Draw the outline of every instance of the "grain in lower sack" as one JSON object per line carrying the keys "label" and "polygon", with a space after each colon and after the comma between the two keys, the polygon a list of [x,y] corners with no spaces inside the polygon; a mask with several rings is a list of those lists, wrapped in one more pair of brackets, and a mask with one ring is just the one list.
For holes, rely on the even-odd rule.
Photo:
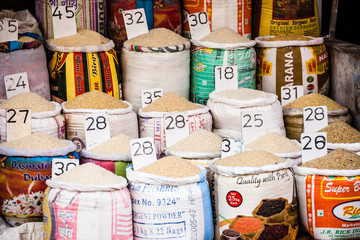
{"label": "grain in lower sack", "polygon": [[283,120],[282,109],[280,103],[277,99],[277,96],[274,94],[252,89],[242,88],[237,89],[231,89],[211,92],[207,104],[212,114],[214,123],[213,128],[215,129],[212,131],[222,137],[235,138],[243,139],[242,132],[242,113],[248,111],[254,111],[263,112],[263,119],[265,127],[265,133],[271,132],[275,132],[285,137],[285,130]]}
{"label": "grain in lower sack", "polygon": [[157,155],[159,155],[164,152],[166,144],[165,127],[164,114],[171,112],[177,112],[180,114],[185,114],[188,118],[189,134],[199,129],[205,129],[211,131],[212,129],[212,117],[207,107],[202,105],[193,103],[175,93],[170,92],[163,95],[162,97],[158,98],[150,104],[143,108],[140,108],[138,112],[139,122],[139,131],[140,137],[153,137],[156,149]]}
{"label": "grain in lower sack", "polygon": [[80,163],[82,164],[90,162],[94,163],[102,167],[119,176],[126,177],[126,167],[131,163],[131,159],[130,140],[134,138],[126,135],[120,134],[115,136],[90,149],[82,149],[80,153]]}
{"label": "grain in lower sack", "polygon": [[44,211],[44,220],[45,240],[64,238],[83,239],[133,239],[132,216],[132,211],[131,200],[126,179],[116,175],[105,169],[93,163],[86,163],[72,168],[58,177],[45,181],[48,186],[45,192],[44,203],[43,207]]}
{"label": "grain in lower sack", "polygon": [[214,172],[210,185],[214,212],[215,230],[215,239],[221,239],[230,229],[239,233],[245,239],[265,239],[264,235],[272,236],[272,239],[287,239],[295,240],[299,228],[297,208],[297,200],[295,188],[295,178],[293,172],[289,169],[294,165],[294,161],[281,158],[269,152],[260,150],[255,150],[251,151],[243,152],[228,157],[213,161],[210,165],[210,169]]}
{"label": "grain in lower sack", "polygon": [[255,37],[258,63],[257,66],[257,81],[263,91],[274,93],[281,97],[281,87],[286,86],[298,85],[303,86],[303,94],[313,93],[319,93],[327,95],[329,91],[329,75],[330,67],[327,50],[322,37],[314,38],[314,37],[294,35],[279,35],[275,36]]}
{"label": "grain in lower sack", "polygon": [[86,29],[77,29],[77,33],[69,36],[55,39],[48,39],[46,42],[46,47],[49,51],[49,61],[48,65],[50,76],[51,93],[52,99],[61,103],[72,99],[81,94],[94,90],[99,90],[119,99],[121,95],[119,86],[120,80],[119,65],[115,50],[113,41],[106,38],[94,31]]}
{"label": "grain in lower sack", "polygon": [[357,223],[359,222],[358,216],[358,210],[360,178],[360,157],[359,155],[344,149],[335,149],[326,155],[306,162],[294,167],[297,191],[299,198],[299,210],[301,223],[305,230],[315,239],[331,239],[335,232],[337,238],[342,239],[360,239],[360,227]]}
{"label": "grain in lower sack", "polygon": [[125,41],[121,54],[122,86],[125,101],[129,101],[134,107],[136,112],[141,106],[141,98],[140,94],[142,89],[157,88],[162,88],[164,93],[173,92],[187,99],[189,95],[190,59],[190,44],[189,40],[165,28],[154,28],[147,33]]}
{"label": "grain in lower sack", "polygon": [[121,134],[127,135],[136,138],[138,137],[138,125],[137,116],[133,109],[131,104],[125,101],[120,100],[110,95],[94,89],[93,91],[87,92],[80,95],[71,100],[62,103],[62,109],[66,123],[66,133],[67,139],[72,140],[77,146],[77,151],[79,152],[86,147],[84,124],[84,117],[86,114],[97,113],[103,113],[108,115],[109,125],[111,136],[115,136]]}
{"label": "grain in lower sack", "polygon": [[303,107],[327,106],[328,116],[328,122],[331,123],[337,121],[342,121],[351,124],[352,120],[347,108],[339,104],[335,101],[328,97],[317,93],[311,93],[298,98],[282,107],[283,109],[284,120],[286,131],[286,136],[291,139],[295,139],[300,141],[300,137],[303,130]]}
{"label": "grain in lower sack", "polygon": [[191,49],[191,86],[190,99],[191,101],[205,105],[211,92],[215,90],[215,66],[236,66],[238,74],[238,87],[241,87],[255,89],[256,81],[256,53],[254,48],[255,42],[244,37],[229,28],[224,27],[215,30],[200,40],[191,40],[193,45]]}
{"label": "grain in lower sack", "polygon": [[[181,240],[196,239],[212,239],[213,235],[213,223],[209,187],[206,181],[206,170],[196,166],[181,158],[176,156],[167,156],[145,166],[137,170],[133,170],[132,165],[127,167],[127,177],[129,180],[129,188],[132,198],[134,233],[135,239],[177,239]],[[155,231],[145,231],[144,225],[148,229],[158,229]]]}
{"label": "grain in lower sack", "polygon": [[31,92],[24,92],[16,95],[0,103],[0,140],[3,141],[7,140],[6,135],[6,109],[31,109],[31,126],[32,132],[43,132],[51,135],[58,138],[63,139],[65,138],[65,119],[63,115],[61,115],[61,107],[59,103],[53,101],[51,102],[39,95],[35,93]]}
{"label": "grain in lower sack", "polygon": [[42,208],[44,193],[46,186],[45,181],[51,178],[52,160],[55,158],[69,158],[78,159],[78,154],[75,152],[76,146],[70,141],[60,139],[42,132],[37,132],[30,135],[8,142],[2,142],[0,145],[0,164],[1,162],[0,173],[1,178],[0,185],[0,193],[1,213],[11,226],[17,226],[23,223],[31,221],[42,221],[43,213]]}

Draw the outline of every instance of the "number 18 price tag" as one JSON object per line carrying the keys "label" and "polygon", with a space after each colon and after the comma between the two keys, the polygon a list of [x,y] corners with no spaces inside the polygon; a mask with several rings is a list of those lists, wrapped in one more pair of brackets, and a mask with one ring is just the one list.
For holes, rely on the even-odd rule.
{"label": "number 18 price tag", "polygon": [[154,139],[150,137],[146,137],[148,138],[131,139],[130,142],[131,155],[132,159],[133,167],[134,170],[137,170],[157,160]]}
{"label": "number 18 price tag", "polygon": [[52,14],[53,26],[54,38],[60,38],[76,34],[77,32],[76,24],[75,7],[73,6],[54,6],[56,7],[52,7]]}
{"label": "number 18 price tag", "polygon": [[202,39],[204,37],[209,34],[210,34],[210,27],[207,12],[200,12],[196,13],[188,14],[187,18],[191,35],[191,39],[198,40]]}
{"label": "number 18 price tag", "polygon": [[52,161],[52,179],[53,179],[57,177],[66,172],[72,168],[78,166],[79,164],[79,159],[63,158],[53,158]]}
{"label": "number 18 price tag", "polygon": [[4,76],[5,89],[6,91],[7,98],[10,98],[20,93],[29,92],[30,92],[29,88],[28,77],[26,72],[21,72],[23,73],[20,73],[9,75]]}
{"label": "number 18 price tag", "polygon": [[215,74],[215,90],[218,91],[228,89],[238,89],[238,71],[237,66],[215,66],[215,70],[214,68]]}
{"label": "number 18 price tag", "polygon": [[86,148],[89,149],[94,147],[107,140],[111,138],[109,123],[108,119],[108,115],[104,113],[96,113],[92,114],[86,114],[84,118],[85,135],[86,143]]}
{"label": "number 18 price tag", "polygon": [[301,135],[302,155],[302,162],[304,163],[313,159],[324,156],[327,154],[327,136],[326,132],[315,132],[313,133],[302,133]]}
{"label": "number 18 price tag", "polygon": [[138,36],[142,34],[145,34],[149,32],[145,13],[144,8],[138,8],[140,9],[135,9],[124,11],[123,12],[123,17],[125,25],[128,40]]}

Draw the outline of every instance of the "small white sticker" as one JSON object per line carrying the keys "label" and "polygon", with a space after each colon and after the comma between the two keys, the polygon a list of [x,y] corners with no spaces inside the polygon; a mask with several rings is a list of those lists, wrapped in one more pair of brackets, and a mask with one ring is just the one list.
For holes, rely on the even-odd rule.
{"label": "small white sticker", "polygon": [[6,135],[7,141],[12,141],[16,139],[31,135],[32,129],[31,118],[31,109],[6,109]]}
{"label": "small white sticker", "polygon": [[292,86],[282,86],[281,89],[281,102],[282,106],[286,106],[285,105],[300,97],[303,96],[303,91],[304,93],[303,86],[301,85],[294,85]]}
{"label": "small white sticker", "polygon": [[134,139],[130,140],[130,145],[132,161],[134,170],[137,170],[157,160],[154,139],[150,137],[146,137],[148,138],[144,138]]}
{"label": "small white sticker", "polygon": [[123,17],[126,31],[128,40],[129,39],[131,39],[140,35],[145,34],[149,32],[146,17],[145,12],[143,8],[138,8],[140,9],[135,9],[123,11]]}
{"label": "small white sticker", "polygon": [[14,41],[18,40],[18,21],[14,19],[9,19],[5,18],[7,19],[0,19],[0,42]]}
{"label": "small white sticker", "polygon": [[215,91],[219,91],[227,89],[238,89],[238,70],[237,66],[215,66],[214,70],[215,72]]}
{"label": "small white sticker", "polygon": [[163,89],[161,88],[153,88],[149,89],[145,89],[141,90],[141,92],[142,108],[143,108],[150,104],[155,100],[158,98],[163,96]]}
{"label": "small white sticker", "polygon": [[92,114],[86,114],[84,117],[85,136],[86,142],[86,149],[90,149],[111,138],[109,123],[108,119],[108,115],[104,113],[96,113]]}
{"label": "small white sticker", "polygon": [[189,133],[188,117],[187,115],[183,113],[172,112],[170,113],[166,113],[164,116],[165,131],[166,143],[166,147],[169,147],[190,134]]}
{"label": "small white sticker", "polygon": [[199,40],[211,33],[207,12],[202,11],[204,12],[200,12],[189,14],[187,16],[191,37],[192,38],[190,39]]}
{"label": "small white sticker", "polygon": [[52,9],[53,30],[54,34],[54,38],[60,38],[76,34],[77,33],[76,20],[75,11],[75,7],[73,6],[53,6]]}
{"label": "small white sticker", "polygon": [[22,73],[13,74],[4,76],[5,89],[6,91],[7,98],[10,98],[20,93],[29,92],[30,92],[29,87],[28,77],[26,72],[22,72]]}
{"label": "small white sticker", "polygon": [[262,111],[243,111],[242,114],[241,118],[242,122],[242,139],[245,144],[246,144],[252,141],[265,134],[265,127],[264,112]]}
{"label": "small white sticker", "polygon": [[68,171],[69,170],[74,167],[79,166],[79,159],[65,158],[53,158],[52,161],[52,179],[53,179]]}
{"label": "small white sticker", "polygon": [[313,107],[307,107],[303,108],[303,114],[304,132],[316,132],[325,127],[328,125],[328,121],[327,106],[317,106]]}
{"label": "small white sticker", "polygon": [[301,135],[302,155],[302,162],[304,163],[313,159],[324,156],[327,154],[327,136],[326,132],[313,132],[311,133],[302,133]]}
{"label": "small white sticker", "polygon": [[222,147],[221,158],[225,158],[230,156],[244,151],[244,146],[241,140],[239,139],[235,139],[223,138],[222,141]]}

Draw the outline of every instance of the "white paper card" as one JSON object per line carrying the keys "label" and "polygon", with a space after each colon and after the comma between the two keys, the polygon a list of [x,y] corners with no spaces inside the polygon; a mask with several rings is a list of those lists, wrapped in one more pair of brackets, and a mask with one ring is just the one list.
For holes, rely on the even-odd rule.
{"label": "white paper card", "polygon": [[222,147],[221,158],[223,158],[239,153],[244,151],[244,146],[241,140],[240,139],[236,139],[222,138]]}
{"label": "white paper card", "polygon": [[12,141],[16,139],[31,135],[32,130],[31,117],[31,109],[6,109],[6,140],[8,141]]}
{"label": "white paper card", "polygon": [[52,9],[53,30],[54,34],[54,38],[60,38],[76,34],[77,33],[76,20],[75,10],[75,6],[53,6]]}
{"label": "white paper card", "polygon": [[140,35],[145,34],[149,32],[145,13],[144,8],[138,8],[140,9],[135,9],[123,11],[123,17],[126,31],[128,40],[129,39],[131,39]]}
{"label": "white paper card", "polygon": [[158,98],[163,96],[163,89],[161,88],[153,88],[149,89],[143,89],[141,90],[141,94],[142,108],[143,108],[150,104],[155,100]]}
{"label": "white paper card", "polygon": [[79,159],[63,158],[53,158],[52,161],[52,179],[56,178],[57,177],[66,172],[72,168],[80,165],[79,163]]}
{"label": "white paper card", "polygon": [[84,117],[85,136],[86,142],[86,149],[90,149],[111,138],[109,123],[108,119],[108,115],[104,113],[96,113],[92,114],[86,114]]}
{"label": "white paper card", "polygon": [[6,19],[0,19],[0,42],[14,41],[18,40],[18,21],[14,19],[10,19],[4,18]]}
{"label": "white paper card", "polygon": [[18,73],[4,76],[5,89],[6,91],[7,98],[10,98],[20,93],[29,92],[30,92],[29,87],[28,77],[26,72],[21,72],[23,73]]}
{"label": "white paper card", "polygon": [[132,161],[134,170],[137,170],[157,160],[155,147],[154,140],[152,137],[145,137],[147,138],[131,139],[130,141],[130,145]]}
{"label": "white paper card", "polygon": [[325,127],[328,125],[328,121],[327,106],[317,106],[313,107],[307,107],[303,108],[303,114],[304,132],[316,132]]}
{"label": "white paper card", "polygon": [[171,146],[180,140],[189,135],[188,115],[184,114],[185,113],[169,112],[171,113],[166,113],[164,116],[165,132],[166,142],[166,146],[169,147]]}
{"label": "white paper card", "polygon": [[204,12],[200,12],[189,14],[188,13],[187,18],[189,26],[191,37],[191,39],[198,40],[202,39],[204,37],[209,34],[210,34],[210,26],[207,14],[207,12],[202,11]]}
{"label": "white paper card", "polygon": [[265,130],[264,113],[263,111],[243,111],[242,114],[241,118],[242,122],[242,139],[245,144],[246,144],[252,141],[265,134]]}
{"label": "white paper card", "polygon": [[214,70],[215,76],[215,91],[219,91],[227,89],[238,89],[238,70],[237,66],[215,66]]}
{"label": "white paper card", "polygon": [[295,85],[291,86],[282,86],[281,89],[281,102],[282,106],[283,106],[302,96],[303,96],[303,86],[301,85]]}
{"label": "white paper card", "polygon": [[312,133],[302,133],[301,135],[302,155],[302,162],[304,163],[313,159],[324,156],[327,154],[327,136],[326,132],[314,132]]}

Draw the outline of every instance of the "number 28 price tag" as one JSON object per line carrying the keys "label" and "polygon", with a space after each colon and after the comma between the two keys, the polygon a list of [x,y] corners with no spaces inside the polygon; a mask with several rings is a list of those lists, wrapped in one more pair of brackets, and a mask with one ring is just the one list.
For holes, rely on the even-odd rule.
{"label": "number 28 price tag", "polygon": [[154,141],[154,139],[150,137],[146,137],[148,138],[131,139],[130,141],[130,145],[132,161],[134,170],[137,170],[157,160],[156,155],[156,151]]}
{"label": "number 28 price tag", "polygon": [[18,21],[13,19],[0,19],[0,42],[14,41],[18,40]]}
{"label": "number 28 price tag", "polygon": [[165,132],[166,142],[166,146],[169,147],[185,137],[189,135],[188,115],[178,113],[174,112],[176,113],[168,113],[164,115]]}
{"label": "number 28 price tag", "polygon": [[145,13],[144,8],[138,8],[140,9],[135,9],[124,11],[123,12],[123,16],[128,40],[129,39],[131,39],[140,35],[148,33],[148,27]]}
{"label": "number 28 price tag", "polygon": [[29,88],[28,77],[26,72],[21,72],[23,73],[20,73],[9,75],[4,76],[5,89],[6,91],[7,98],[10,98],[20,93],[29,92],[30,92]]}
{"label": "number 28 price tag", "polygon": [[328,125],[328,121],[327,106],[317,106],[313,107],[307,107],[303,108],[303,114],[304,132],[316,132],[325,127]]}
{"label": "number 28 price tag", "polygon": [[326,132],[315,132],[313,133],[302,133],[301,135],[302,155],[302,162],[304,163],[313,159],[324,156],[327,154],[327,136]]}
{"label": "number 28 price tag", "polygon": [[281,89],[281,102],[282,106],[283,106],[302,96],[303,96],[303,87],[304,86],[300,85],[292,86],[282,86]]}
{"label": "number 28 price tag", "polygon": [[85,135],[86,143],[86,148],[89,149],[94,147],[107,140],[111,138],[109,123],[108,119],[108,115],[104,113],[96,113],[92,114],[86,114],[84,118]]}
{"label": "number 28 price tag", "polygon": [[188,22],[191,35],[191,39],[198,40],[202,39],[204,37],[209,34],[210,34],[210,27],[207,13],[205,12],[200,12],[196,13],[188,14],[187,17]]}
{"label": "number 28 price tag", "polygon": [[221,158],[223,158],[239,153],[244,151],[244,146],[241,140],[239,139],[233,139],[223,138],[222,141],[222,147]]}
{"label": "number 28 price tag", "polygon": [[248,143],[252,141],[265,134],[265,130],[264,113],[263,111],[243,111],[242,114],[241,118],[242,124],[242,138],[244,142],[244,143]]}
{"label": "number 28 price tag", "polygon": [[66,172],[72,168],[79,165],[79,159],[63,158],[53,158],[52,161],[52,179],[56,178],[57,177]]}
{"label": "number 28 price tag", "polygon": [[76,25],[75,6],[56,6],[52,7],[52,14],[53,26],[54,38],[60,38],[76,34],[77,32]]}
{"label": "number 28 price tag", "polygon": [[228,89],[238,89],[238,70],[237,66],[215,66],[215,70],[214,68],[215,74],[215,90],[218,91]]}
{"label": "number 28 price tag", "polygon": [[142,107],[145,107],[150,104],[155,100],[158,98],[163,96],[163,89],[161,88],[153,88],[149,89],[141,90],[141,93]]}
{"label": "number 28 price tag", "polygon": [[31,135],[32,130],[31,119],[31,109],[6,109],[6,133],[7,141],[12,141],[19,138],[29,135]]}

